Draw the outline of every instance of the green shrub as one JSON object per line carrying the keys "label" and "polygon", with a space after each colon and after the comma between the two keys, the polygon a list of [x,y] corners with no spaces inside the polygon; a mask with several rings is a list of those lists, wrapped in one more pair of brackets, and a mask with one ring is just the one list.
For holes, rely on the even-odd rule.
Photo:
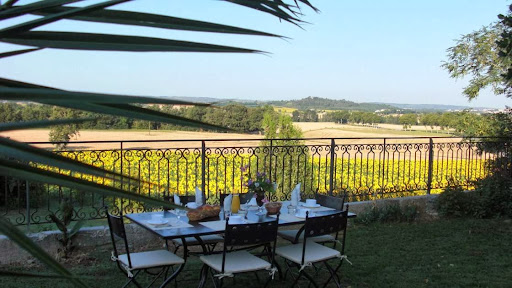
{"label": "green shrub", "polygon": [[481,218],[504,217],[502,216],[512,217],[512,177],[507,173],[497,172],[481,180],[475,181],[474,185],[476,187],[474,191],[464,192],[461,187],[449,188],[439,195],[436,201],[436,209],[442,216],[449,217],[466,217]]}
{"label": "green shrub", "polygon": [[475,210],[475,202],[470,194],[466,192],[459,186],[450,187],[440,194],[436,200],[435,205],[438,212],[441,216],[450,217],[464,217],[473,215]]}
{"label": "green shrub", "polygon": [[488,177],[475,182],[476,190],[475,190],[479,195],[481,200],[480,210],[481,208],[480,214],[482,218],[499,217],[507,216],[512,218],[512,177],[507,173],[496,173]]}
{"label": "green shrub", "polygon": [[413,205],[406,205],[402,207],[398,204],[393,204],[384,206],[381,207],[373,206],[360,213],[354,221],[358,224],[362,224],[366,225],[377,222],[385,223],[392,222],[411,222],[415,220],[418,213],[417,206]]}

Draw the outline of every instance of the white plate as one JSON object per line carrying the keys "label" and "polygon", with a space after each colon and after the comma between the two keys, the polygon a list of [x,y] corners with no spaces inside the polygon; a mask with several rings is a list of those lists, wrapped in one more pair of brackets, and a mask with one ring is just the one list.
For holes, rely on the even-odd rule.
{"label": "white plate", "polygon": [[301,207],[302,205],[302,207],[311,208],[317,208],[322,206],[319,204],[309,205],[305,203],[302,203]]}
{"label": "white plate", "polygon": [[304,216],[298,215],[300,214],[295,214],[295,217],[304,219],[306,218],[305,214]]}
{"label": "white plate", "polygon": [[168,221],[166,220],[148,220],[147,223],[151,225],[164,225],[168,223]]}

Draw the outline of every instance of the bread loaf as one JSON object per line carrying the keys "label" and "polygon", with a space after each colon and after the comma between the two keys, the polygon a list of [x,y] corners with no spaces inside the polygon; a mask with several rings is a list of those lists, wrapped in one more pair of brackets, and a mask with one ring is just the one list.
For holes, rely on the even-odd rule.
{"label": "bread loaf", "polygon": [[218,216],[220,212],[220,206],[218,205],[214,206],[210,205],[207,204],[199,207],[196,209],[191,209],[187,212],[187,216],[189,219],[189,221],[196,221],[201,220],[207,218]]}

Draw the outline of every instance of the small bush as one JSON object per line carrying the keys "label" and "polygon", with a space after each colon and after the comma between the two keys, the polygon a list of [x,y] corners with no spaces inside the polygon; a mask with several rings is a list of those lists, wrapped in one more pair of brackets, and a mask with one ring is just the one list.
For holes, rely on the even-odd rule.
{"label": "small bush", "polygon": [[469,216],[474,214],[474,206],[475,204],[470,194],[465,192],[459,185],[455,187],[450,187],[440,194],[436,200],[435,206],[440,215],[447,217],[462,217]]}
{"label": "small bush", "polygon": [[483,179],[479,180],[474,183],[476,187],[475,191],[466,192],[460,187],[449,188],[439,195],[436,201],[436,209],[442,216],[449,217],[464,217],[481,218],[504,217],[502,216],[512,217],[512,179],[509,174],[496,173]]}
{"label": "small bush", "polygon": [[510,175],[505,173],[496,173],[475,183],[476,187],[476,191],[479,195],[481,199],[480,212],[481,218],[498,217],[508,216],[512,218],[512,179]]}
{"label": "small bush", "polygon": [[415,220],[418,212],[417,206],[413,205],[407,205],[403,207],[397,204],[392,204],[385,206],[381,207],[373,206],[367,209],[362,213],[359,214],[357,218],[355,218],[355,223],[367,225],[372,223],[379,222],[383,223],[394,222],[411,222]]}

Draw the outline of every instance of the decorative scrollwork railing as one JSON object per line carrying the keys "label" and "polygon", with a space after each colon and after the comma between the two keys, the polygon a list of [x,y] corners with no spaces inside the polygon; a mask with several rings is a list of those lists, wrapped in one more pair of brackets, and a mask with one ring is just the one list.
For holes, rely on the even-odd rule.
{"label": "decorative scrollwork railing", "polygon": [[[417,138],[322,138],[265,140],[246,139],[151,141],[124,141],[120,142],[98,141],[72,142],[66,151],[55,152],[67,157],[112,171],[120,172],[138,181],[114,180],[62,171],[80,178],[154,197],[163,197],[177,193],[181,195],[191,193],[197,187],[206,193],[208,203],[218,202],[219,193],[246,190],[244,176],[240,168],[246,166],[248,173],[265,172],[278,186],[277,193],[268,196],[274,201],[289,199],[291,190],[300,182],[303,197],[311,197],[315,192],[336,195],[346,194],[350,201],[357,201],[436,193],[451,185],[459,185],[471,190],[474,181],[490,174],[489,164],[492,160],[508,166],[510,157],[510,139],[493,139]],[[108,204],[113,213],[129,213],[146,211],[153,208],[134,201],[104,196],[43,183],[29,183],[23,180],[0,176],[0,213],[16,225],[20,225],[50,222],[49,213],[59,214],[59,204],[64,198],[73,202],[75,209],[73,219],[100,219],[105,217],[103,207]],[[117,149],[98,149],[102,144],[117,145]],[[30,143],[42,147],[51,147],[52,143]],[[80,148],[73,149],[78,144]]]}

